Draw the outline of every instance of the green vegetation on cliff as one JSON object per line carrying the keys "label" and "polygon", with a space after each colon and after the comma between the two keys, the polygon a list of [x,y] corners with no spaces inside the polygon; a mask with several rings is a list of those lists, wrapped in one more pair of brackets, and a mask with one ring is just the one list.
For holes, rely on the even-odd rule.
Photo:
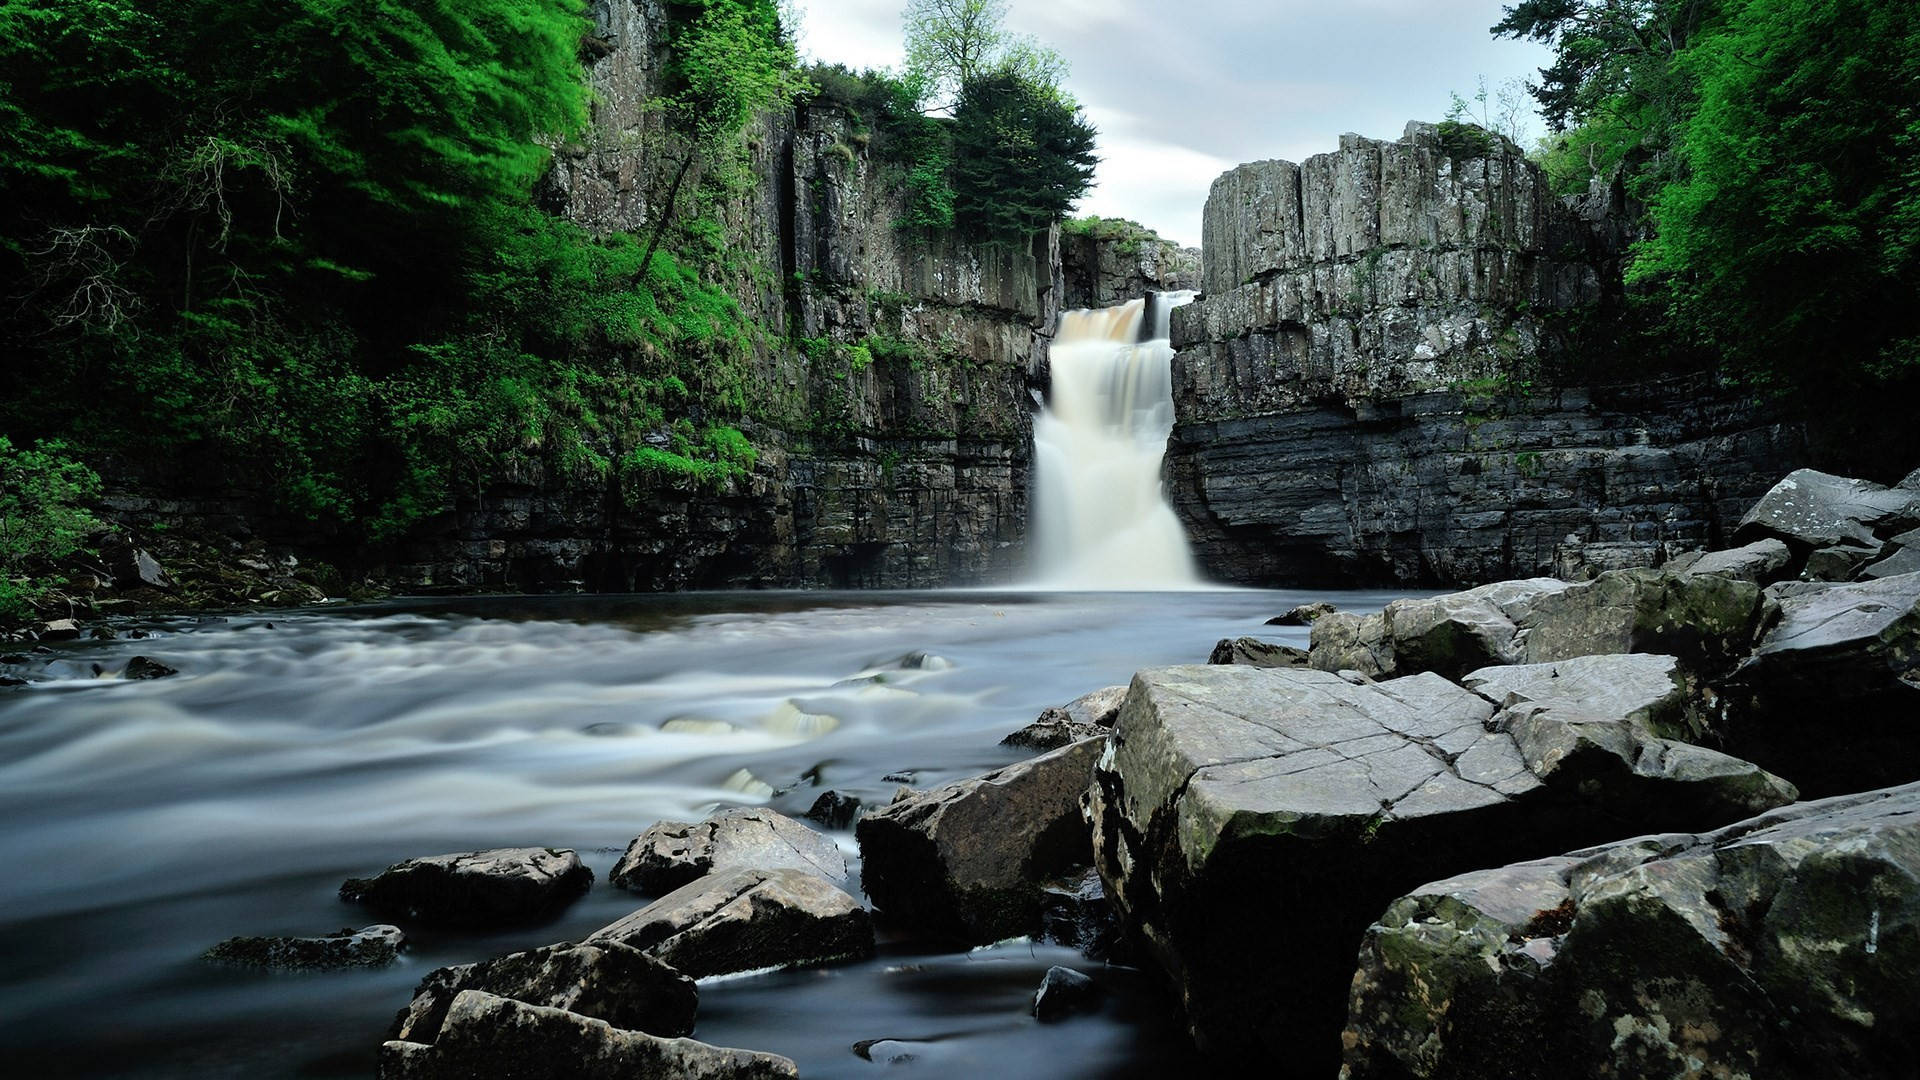
{"label": "green vegetation on cliff", "polygon": [[1908,0],[1522,0],[1493,31],[1550,43],[1556,56],[1533,90],[1555,135],[1545,159],[1562,190],[1584,190],[1590,177],[1618,177],[1646,209],[1647,236],[1632,252],[1630,319],[1685,356],[1704,359],[1755,385],[1867,411],[1887,409],[1889,392],[1911,394],[1920,380],[1920,117],[1920,22]]}

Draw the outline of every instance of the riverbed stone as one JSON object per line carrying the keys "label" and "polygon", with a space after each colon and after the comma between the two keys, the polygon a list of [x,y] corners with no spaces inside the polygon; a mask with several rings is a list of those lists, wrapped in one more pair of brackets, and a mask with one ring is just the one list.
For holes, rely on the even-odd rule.
{"label": "riverbed stone", "polygon": [[1550,577],[1498,582],[1463,592],[1393,601],[1384,610],[1384,632],[1395,658],[1394,671],[1405,675],[1427,670],[1451,679],[1489,664],[1514,663],[1523,653],[1515,638],[1543,599],[1568,590],[1568,583]]}
{"label": "riverbed stone", "polygon": [[123,678],[131,680],[151,680],[165,678],[178,675],[178,669],[152,658],[137,654],[129,660],[123,672]]}
{"label": "riverbed stone", "polygon": [[1677,572],[1665,569],[1608,571],[1597,578],[1539,598],[1525,618],[1524,660],[1530,664],[1590,655],[1616,653],[1655,653],[1676,655],[1700,671],[1717,672],[1729,668],[1749,650],[1762,612],[1762,592],[1756,583],[1721,574]]}
{"label": "riverbed stone", "polygon": [[1087,975],[1067,967],[1055,965],[1049,968],[1033,998],[1031,1009],[1033,1016],[1043,1023],[1057,1021],[1079,1013],[1089,1012],[1097,1008],[1101,996],[1099,986]]}
{"label": "riverbed stone", "polygon": [[833,840],[798,822],[766,808],[734,808],[715,813],[699,823],[659,822],[633,841],[609,876],[614,885],[646,895],[661,896],[713,871],[736,868],[771,869],[790,868],[813,872],[832,880],[845,880],[849,874],[844,857]]}
{"label": "riverbed stone", "polygon": [[828,790],[817,797],[804,816],[808,819],[830,829],[850,829],[863,805],[858,797],[836,790]]}
{"label": "riverbed stone", "polygon": [[1686,553],[1667,564],[1668,570],[1697,574],[1717,574],[1764,586],[1785,577],[1793,560],[1792,550],[1782,540],[1767,537],[1738,548],[1718,551]]}
{"label": "riverbed stone", "polygon": [[1266,625],[1287,626],[1309,626],[1322,616],[1335,613],[1338,609],[1334,604],[1326,602],[1316,602],[1307,604],[1298,605],[1279,616],[1268,619]]}
{"label": "riverbed stone", "polygon": [[697,990],[692,979],[637,949],[615,941],[579,944],[560,943],[475,963],[439,968],[422,979],[409,1006],[398,1015],[388,1038],[427,1044],[437,1039],[451,1004],[462,991],[477,990],[533,1005],[557,1008],[605,1021],[616,1027],[672,1038],[692,1034],[697,1008]]}
{"label": "riverbed stone", "polygon": [[588,940],[589,945],[613,940],[637,948],[689,975],[698,977],[778,967],[813,966],[863,958],[873,953],[874,939],[869,914],[850,895],[816,874],[794,869],[766,870],[739,868],[707,875],[598,930]]}
{"label": "riverbed stone", "polygon": [[1354,671],[1371,678],[1391,677],[1396,671],[1396,659],[1387,633],[1385,615],[1336,612],[1314,620],[1310,634],[1309,660],[1314,669],[1329,672]]}
{"label": "riverbed stone", "polygon": [[475,990],[464,990],[453,999],[436,1040],[430,1044],[393,1039],[381,1047],[378,1080],[472,1080],[481,1076],[520,1080],[574,1080],[623,1077],[673,1077],[682,1080],[772,1080],[799,1076],[793,1061],[770,1054],[716,1047],[683,1038],[669,1039],[625,1029],[563,1009],[538,1006]]}
{"label": "riverbed stone", "polygon": [[1051,707],[1042,712],[1035,722],[1003,739],[1001,745],[1043,752],[1054,750],[1084,739],[1102,736],[1112,725],[1126,692],[1126,686],[1113,686],[1090,692],[1061,707]]}
{"label": "riverbed stone", "polygon": [[1250,637],[1220,640],[1209,655],[1208,664],[1236,664],[1259,667],[1311,667],[1310,653],[1293,646],[1266,642]]}
{"label": "riverbed stone", "polygon": [[215,945],[203,955],[206,960],[220,965],[290,971],[322,971],[352,968],[377,968],[389,966],[397,959],[405,944],[405,936],[397,927],[381,924],[354,930],[349,928],[321,937],[234,937]]}
{"label": "riverbed stone", "polygon": [[[1283,1064],[1306,1075],[1332,1073],[1353,959],[1365,926],[1387,902],[1420,882],[1464,870],[1547,854],[1652,827],[1712,827],[1793,798],[1791,786],[1711,752],[1663,740],[1643,720],[1677,691],[1670,657],[1640,673],[1637,689],[1583,704],[1578,686],[1606,682],[1605,671],[1507,671],[1491,699],[1429,673],[1359,684],[1325,671],[1214,666],[1155,669],[1137,674],[1088,796],[1096,861],[1116,909],[1172,983],[1201,1049],[1229,1060]],[[1564,680],[1566,693],[1543,687]]]}
{"label": "riverbed stone", "polygon": [[478,928],[524,923],[548,917],[575,901],[589,889],[594,876],[572,850],[547,848],[507,848],[415,858],[393,865],[371,879],[348,879],[338,891],[342,900],[362,904],[374,910],[443,925]]}
{"label": "riverbed stone", "polygon": [[1920,785],[1792,805],[1713,832],[1647,837],[1433,882],[1391,903],[1365,935],[1351,989],[1342,1076],[1350,1080],[1639,1076],[1864,1078],[1920,1075],[1920,1001],[1911,975],[1920,965]]}
{"label": "riverbed stone", "polygon": [[1088,830],[1079,805],[1106,740],[1091,738],[984,775],[911,794],[863,818],[855,828],[863,859],[862,884],[878,910],[896,924],[980,944],[1034,932],[1038,925],[1041,881],[1088,864]]}

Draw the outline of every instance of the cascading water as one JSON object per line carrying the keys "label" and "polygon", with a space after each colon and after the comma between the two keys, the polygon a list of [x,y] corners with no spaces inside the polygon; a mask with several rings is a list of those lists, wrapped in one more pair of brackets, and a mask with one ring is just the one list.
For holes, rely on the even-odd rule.
{"label": "cascading water", "polygon": [[1174,420],[1171,386],[1170,310],[1191,301],[1193,293],[1163,293],[1113,308],[1065,312],[1050,352],[1051,391],[1035,427],[1036,472],[1032,518],[1036,578],[1044,586],[1097,589],[1157,589],[1199,585],[1184,531],[1165,497],[1161,482],[1161,464]]}

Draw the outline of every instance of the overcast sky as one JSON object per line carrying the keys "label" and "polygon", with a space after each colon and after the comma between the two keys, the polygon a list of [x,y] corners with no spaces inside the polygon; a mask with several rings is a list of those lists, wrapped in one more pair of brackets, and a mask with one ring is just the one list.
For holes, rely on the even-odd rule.
{"label": "overcast sky", "polygon": [[[1532,43],[1493,39],[1487,31],[1503,14],[1500,0],[1011,0],[1010,29],[1034,35],[1072,64],[1068,84],[1100,131],[1097,185],[1078,212],[1133,218],[1184,244],[1198,245],[1202,204],[1214,178],[1237,163],[1270,158],[1296,160],[1335,148],[1342,132],[1394,139],[1409,119],[1440,120],[1454,90],[1471,99],[1483,76],[1491,92],[1510,79],[1531,76],[1549,59],[1547,50]],[[802,50],[814,59],[863,67],[896,66],[902,59],[900,16],[905,0],[799,0]]]}

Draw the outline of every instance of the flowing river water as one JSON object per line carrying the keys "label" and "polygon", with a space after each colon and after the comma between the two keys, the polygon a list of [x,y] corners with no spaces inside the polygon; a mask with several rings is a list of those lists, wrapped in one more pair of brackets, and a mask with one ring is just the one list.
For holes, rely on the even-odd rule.
{"label": "flowing river water", "polygon": [[[1217,638],[1251,633],[1304,645],[1305,631],[1260,625],[1295,604],[1325,597],[1351,608],[1377,608],[1388,595],[1220,591],[1153,593],[688,594],[674,596],[427,601],[143,624],[153,638],[62,645],[29,687],[0,691],[0,1039],[13,1076],[369,1077],[388,1022],[426,971],[560,940],[577,940],[643,902],[604,883],[626,842],[659,819],[696,820],[717,806],[766,804],[797,817],[828,787],[884,802],[902,781],[929,787],[1016,760],[998,741],[1043,710],[1155,664],[1202,662]],[[1158,1076],[1180,1069],[1185,1052],[1168,1004],[1146,972],[1100,966],[1067,949],[1021,941],[964,953],[883,933],[879,956],[863,964],[704,982],[697,1039],[791,1055],[807,1077],[855,1076],[908,1053],[922,1076]],[[277,975],[212,967],[197,956],[228,935],[310,935],[381,921],[336,899],[339,882],[411,856],[520,844],[576,848],[597,873],[593,891],[551,924],[492,934],[452,933],[404,923],[411,949],[389,970]],[[1031,992],[1055,962],[1090,972],[1109,990],[1101,1014],[1040,1027],[1027,1013]],[[116,675],[138,653],[178,667],[174,678],[140,683]],[[921,650],[940,662],[903,669],[899,658]],[[855,1042],[890,1041],[857,1056]]]}

